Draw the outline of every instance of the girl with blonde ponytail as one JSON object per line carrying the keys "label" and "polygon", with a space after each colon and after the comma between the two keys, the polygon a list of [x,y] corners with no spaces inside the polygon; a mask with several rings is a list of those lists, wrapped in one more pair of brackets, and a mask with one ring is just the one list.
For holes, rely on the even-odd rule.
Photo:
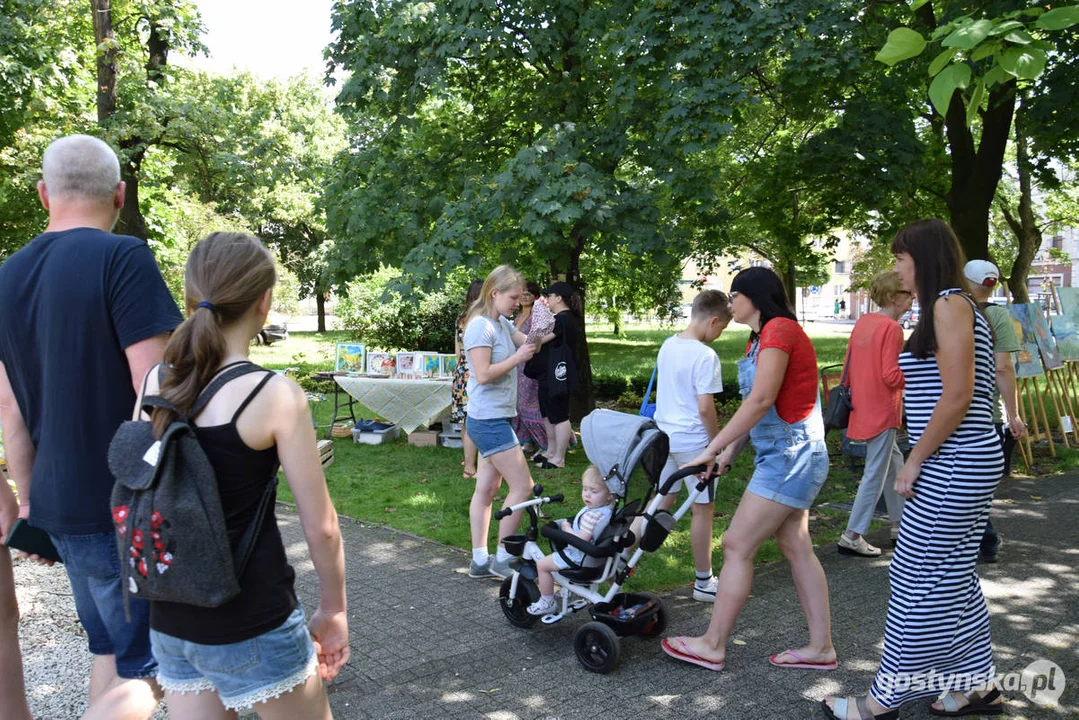
{"label": "girl with blonde ponytail", "polygon": [[[336,514],[329,497],[316,446],[310,412],[303,390],[289,378],[252,366],[251,371],[227,382],[190,422],[213,467],[230,537],[237,545],[280,466],[294,496],[322,593],[318,607],[308,623],[294,592],[294,570],[289,566],[272,507],[255,540],[248,561],[240,576],[241,595],[219,607],[209,608],[166,602],[150,603],[151,640],[171,718],[234,718],[237,711],[253,709],[262,718],[332,718],[322,681],[334,678],[349,657],[343,549]],[[237,233],[214,233],[196,244],[186,266],[185,299],[188,316],[172,336],[165,350],[165,362],[148,373],[134,413],[139,416],[143,395],[161,395],[185,413],[212,379],[227,368],[247,364],[250,342],[265,323],[276,278],[272,257],[257,238]],[[151,420],[159,436],[173,419],[171,412],[155,407]],[[221,668],[247,668],[240,673]]]}
{"label": "girl with blonde ponytail", "polygon": [[529,497],[532,485],[528,464],[510,422],[516,415],[518,367],[532,357],[536,349],[508,318],[518,309],[523,286],[523,277],[508,265],[501,265],[491,272],[484,282],[478,298],[469,309],[463,344],[469,358],[468,402],[466,432],[478,449],[480,457],[474,494],[470,504],[470,521],[472,553],[469,575],[474,578],[505,577],[510,573],[509,561],[512,557],[501,543],[505,537],[516,532],[520,519],[519,511],[500,520],[498,536],[499,542],[496,557],[489,556],[488,539],[493,500],[504,478],[509,487],[504,507],[522,502]]}

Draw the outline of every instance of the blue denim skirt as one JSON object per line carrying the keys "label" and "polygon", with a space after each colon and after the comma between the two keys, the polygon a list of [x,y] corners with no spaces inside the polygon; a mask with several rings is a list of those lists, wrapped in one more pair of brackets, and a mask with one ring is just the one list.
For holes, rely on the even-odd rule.
{"label": "blue denim skirt", "polygon": [[828,476],[829,468],[828,452],[824,440],[794,439],[789,436],[753,440],[756,453],[755,471],[746,490],[760,497],[797,509],[809,509]]}
{"label": "blue denim skirt", "polygon": [[511,424],[511,418],[481,419],[468,416],[466,422],[466,431],[482,457],[487,457],[519,446],[519,442]]}

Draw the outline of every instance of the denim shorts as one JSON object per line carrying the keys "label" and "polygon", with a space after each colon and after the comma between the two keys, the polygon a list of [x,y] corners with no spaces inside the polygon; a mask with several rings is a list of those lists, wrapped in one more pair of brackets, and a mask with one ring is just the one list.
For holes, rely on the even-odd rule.
{"label": "denim shorts", "polygon": [[224,706],[231,710],[246,710],[258,703],[273,699],[304,683],[317,669],[317,657],[302,607],[298,605],[281,626],[249,640],[223,645],[208,645],[185,641],[157,631],[151,631],[153,651],[160,665],[158,681],[165,692],[197,692],[208,690],[217,692]]}
{"label": "denim shorts", "polygon": [[469,416],[466,425],[466,431],[478,450],[481,457],[487,457],[520,446],[517,437],[512,427],[510,418],[480,419]]}
{"label": "denim shorts", "polygon": [[127,619],[124,608],[119,557],[115,531],[101,533],[73,535],[49,533],[61,557],[71,585],[79,619],[87,635],[90,652],[95,655],[114,655],[118,676],[125,679],[137,679],[153,677],[157,672],[157,665],[151,651],[149,632],[149,603],[143,599],[130,598],[131,621]]}
{"label": "denim shorts", "polygon": [[754,439],[756,469],[746,490],[760,497],[797,509],[809,509],[828,476],[829,464],[827,448],[823,440],[781,438]]}

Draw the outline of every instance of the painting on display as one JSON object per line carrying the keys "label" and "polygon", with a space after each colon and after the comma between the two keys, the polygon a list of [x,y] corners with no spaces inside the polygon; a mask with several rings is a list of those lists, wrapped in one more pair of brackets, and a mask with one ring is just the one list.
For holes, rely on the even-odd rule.
{"label": "painting on display", "polygon": [[1079,287],[1058,287],[1056,290],[1060,305],[1062,314],[1070,316],[1078,328],[1079,326]]}
{"label": "painting on display", "polygon": [[440,375],[442,377],[453,377],[456,371],[458,359],[456,354],[441,354],[440,359],[441,366]]}
{"label": "painting on display", "polygon": [[335,370],[339,371],[356,372],[360,373],[364,372],[365,364],[365,345],[360,343],[338,343],[336,347],[336,353]]}
{"label": "painting on display", "polygon": [[413,376],[416,372],[415,354],[411,352],[402,352],[397,354],[396,371],[398,375]]}
{"label": "painting on display", "polygon": [[1052,332],[1057,344],[1061,359],[1065,361],[1079,361],[1079,333],[1077,333],[1075,321],[1071,315],[1050,315],[1049,319]]}
{"label": "painting on display", "polygon": [[440,355],[437,353],[428,353],[426,352],[422,354],[423,358],[423,373],[424,377],[430,377],[434,378],[440,376],[441,368]]}
{"label": "painting on display", "polygon": [[1033,322],[1028,304],[1013,304],[1008,306],[1016,336],[1020,341],[1021,349],[1018,354],[1017,371],[1017,377],[1034,377],[1043,374],[1043,367],[1035,334]]}
{"label": "painting on display", "polygon": [[1063,363],[1044,311],[1039,304],[1029,304],[1028,307],[1036,343],[1041,354],[1044,367],[1048,369],[1054,369],[1063,367]]}
{"label": "painting on display", "polygon": [[369,352],[367,355],[367,371],[369,374],[382,375],[389,375],[393,373],[395,368],[395,360],[394,356],[387,352]]}

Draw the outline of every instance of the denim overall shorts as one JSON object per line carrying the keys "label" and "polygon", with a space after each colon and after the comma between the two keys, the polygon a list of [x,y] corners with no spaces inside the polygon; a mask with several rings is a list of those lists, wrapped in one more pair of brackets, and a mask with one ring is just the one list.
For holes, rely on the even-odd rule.
{"label": "denim overall shorts", "polygon": [[[755,471],[746,490],[760,497],[797,509],[809,509],[828,476],[829,462],[819,396],[819,391],[814,408],[806,418],[792,424],[781,419],[773,405],[766,414],[749,432],[755,452]],[[755,381],[760,342],[755,342],[746,357],[738,362],[738,380],[742,398],[748,397]]]}

